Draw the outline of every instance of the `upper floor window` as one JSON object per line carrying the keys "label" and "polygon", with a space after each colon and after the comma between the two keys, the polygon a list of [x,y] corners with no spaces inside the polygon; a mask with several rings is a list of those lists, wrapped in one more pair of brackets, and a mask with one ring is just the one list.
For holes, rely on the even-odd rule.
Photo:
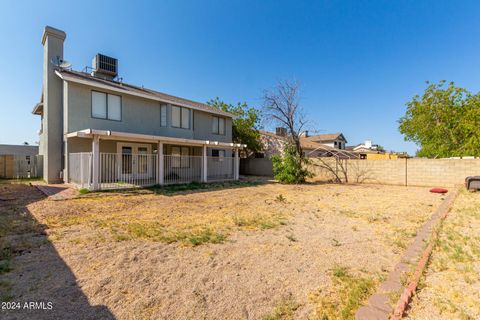
{"label": "upper floor window", "polygon": [[92,117],[96,118],[112,120],[121,121],[121,97],[119,96],[96,91],[92,91]]}
{"label": "upper floor window", "polygon": [[167,105],[161,105],[160,108],[160,126],[162,127],[166,127],[167,125]]}
{"label": "upper floor window", "polygon": [[176,106],[172,106],[172,127],[182,128],[185,129],[189,129],[190,127],[190,109],[183,107]]}
{"label": "upper floor window", "polygon": [[224,135],[225,133],[225,118],[215,117],[216,116],[212,117],[212,133],[217,134]]}

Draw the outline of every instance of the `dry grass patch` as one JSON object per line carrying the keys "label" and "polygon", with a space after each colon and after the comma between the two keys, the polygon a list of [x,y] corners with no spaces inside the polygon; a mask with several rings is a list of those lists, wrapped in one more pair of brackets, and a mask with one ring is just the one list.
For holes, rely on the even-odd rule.
{"label": "dry grass patch", "polygon": [[480,237],[478,231],[480,227],[480,193],[470,193],[463,189],[456,200],[452,209],[440,230],[439,237],[433,251],[425,277],[420,283],[419,291],[414,300],[412,309],[409,313],[409,319],[422,319],[427,316],[438,319],[477,319],[480,315]]}
{"label": "dry grass patch", "polygon": [[279,302],[273,311],[273,312],[267,315],[262,318],[264,320],[291,320],[295,319],[295,312],[300,306],[291,296],[290,297],[284,298]]}
{"label": "dry grass patch", "polygon": [[[130,319],[134,314],[154,319],[184,319],[195,318],[218,319],[286,319],[308,317],[313,318],[350,318],[368,295],[377,285],[382,274],[390,271],[400,257],[403,248],[440,202],[441,196],[430,194],[426,188],[361,185],[282,185],[273,183],[232,189],[198,190],[183,190],[169,194],[162,190],[139,190],[128,192],[91,193],[68,201],[39,201],[28,206],[36,219],[48,227],[47,233],[64,261],[75,274],[89,300],[108,306],[117,319]],[[49,296],[45,280],[37,293]],[[21,284],[17,291],[27,296]],[[202,245],[209,243],[221,243],[221,245]]]}
{"label": "dry grass patch", "polygon": [[[114,193],[75,199],[61,203],[44,203],[43,212],[48,212],[44,219],[54,233],[62,229],[80,227],[100,231],[113,241],[144,240],[169,243],[180,242],[186,245],[195,246],[206,243],[223,243],[234,230],[257,230],[270,229],[286,224],[290,214],[283,207],[286,201],[284,197],[270,196],[269,201],[257,200],[256,207],[253,211],[248,200],[243,198],[225,200],[226,190],[207,193],[198,193],[173,195],[144,194],[128,197]],[[88,237],[72,240],[72,243],[83,243],[94,238]]]}
{"label": "dry grass patch", "polygon": [[347,268],[338,266],[331,271],[331,278],[332,282],[330,287],[325,290],[321,290],[310,294],[310,301],[315,305],[315,309],[311,319],[327,320],[340,319],[344,320],[353,319],[356,311],[367,299],[374,291],[378,281],[372,277],[367,275],[356,275]]}

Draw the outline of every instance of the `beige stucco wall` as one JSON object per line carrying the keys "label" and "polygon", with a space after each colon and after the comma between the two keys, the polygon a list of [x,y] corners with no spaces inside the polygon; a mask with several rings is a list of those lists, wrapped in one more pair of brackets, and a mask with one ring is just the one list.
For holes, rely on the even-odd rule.
{"label": "beige stucco wall", "polygon": [[[346,160],[346,169],[349,182],[374,183],[398,185],[423,186],[443,186],[447,187],[464,183],[466,176],[480,175],[480,159],[417,159],[374,160]],[[312,159],[313,164],[311,167],[316,175],[315,179],[322,181],[333,179],[333,175],[326,170],[318,167],[319,159]],[[326,162],[330,163],[332,168],[336,168],[334,159],[325,159]]]}

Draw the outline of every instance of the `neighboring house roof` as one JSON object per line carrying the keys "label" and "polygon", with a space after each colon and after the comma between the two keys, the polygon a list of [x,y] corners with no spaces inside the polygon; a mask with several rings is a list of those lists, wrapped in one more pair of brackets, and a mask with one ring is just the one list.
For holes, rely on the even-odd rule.
{"label": "neighboring house roof", "polygon": [[309,137],[302,137],[301,136],[300,141],[302,148],[307,149],[317,149],[322,148],[325,150],[336,150],[335,148],[319,143],[315,141],[310,140]]}
{"label": "neighboring house roof", "polygon": [[275,133],[261,130],[259,130],[259,133],[262,135],[268,136],[273,138],[277,138],[283,140],[287,139],[285,138],[287,137],[283,137],[276,134]]}
{"label": "neighboring house roof", "polygon": [[[306,149],[310,149],[325,148],[325,150],[336,150],[335,148],[327,146],[312,140],[311,137],[300,137],[300,141],[302,148]],[[286,141],[286,137],[283,137],[271,132],[259,130],[260,134],[267,137],[271,138],[276,139],[283,142]],[[315,136],[313,137],[317,137],[319,136]]]}
{"label": "neighboring house roof", "polygon": [[[65,81],[70,81],[105,89],[115,91],[126,94],[129,94],[176,105],[187,107],[198,110],[233,118],[235,116],[228,112],[223,111],[203,103],[198,102],[178,97],[153,90],[121,82],[100,78],[93,76],[88,73],[62,69],[57,69],[56,74]],[[43,108],[43,101],[35,106],[33,113],[37,113],[41,105]]]}
{"label": "neighboring house roof", "polygon": [[322,142],[326,142],[338,140],[342,140],[346,142],[348,142],[342,133],[335,133],[333,134],[322,134],[306,137],[304,138],[311,141]]}
{"label": "neighboring house roof", "polygon": [[[300,137],[301,146],[304,150],[307,156],[332,155],[342,159],[353,158],[358,158],[358,156],[351,152],[345,150],[341,150],[333,147],[328,146],[310,139],[312,137]],[[260,130],[260,132],[264,145],[264,150],[272,154],[281,152],[283,151],[278,148],[278,144],[282,144],[286,141],[286,137],[279,136],[274,133]],[[277,145],[272,145],[271,141],[276,141]]]}
{"label": "neighboring house roof", "polygon": [[0,144],[0,155],[37,155],[39,151],[39,150],[38,146],[22,145],[14,145]]}

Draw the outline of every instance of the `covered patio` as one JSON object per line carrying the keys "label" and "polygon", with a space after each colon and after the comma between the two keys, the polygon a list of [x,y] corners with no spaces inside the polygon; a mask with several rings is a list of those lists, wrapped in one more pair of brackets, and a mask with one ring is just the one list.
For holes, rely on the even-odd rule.
{"label": "covered patio", "polygon": [[64,181],[80,188],[86,188],[93,191],[98,190],[121,189],[159,185],[178,184],[194,182],[209,182],[233,180],[239,180],[239,150],[246,145],[223,142],[156,136],[132,133],[90,129],[80,130],[65,135],[65,160]]}

